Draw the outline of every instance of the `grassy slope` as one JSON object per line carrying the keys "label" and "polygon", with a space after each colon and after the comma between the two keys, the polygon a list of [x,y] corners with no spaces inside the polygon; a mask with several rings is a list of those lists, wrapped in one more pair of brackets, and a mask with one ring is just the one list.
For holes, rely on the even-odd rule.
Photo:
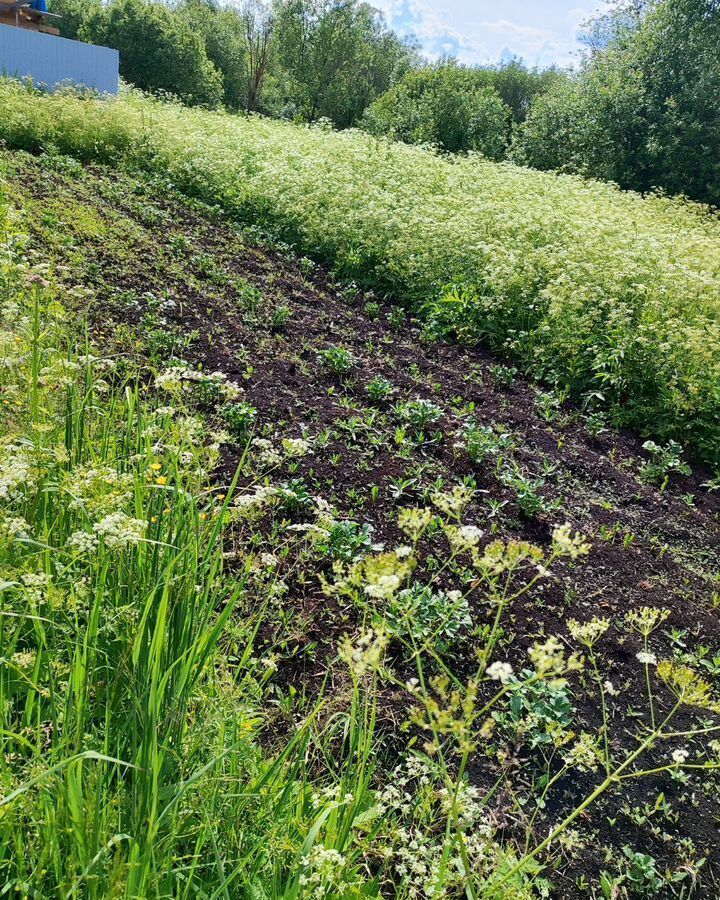
{"label": "grassy slope", "polygon": [[[551,523],[566,519],[593,539],[588,561],[559,567],[557,578],[517,603],[509,618],[501,655],[521,667],[527,647],[542,634],[565,634],[568,614],[584,619],[599,609],[614,623],[600,645],[603,672],[622,690],[610,702],[614,754],[631,748],[644,698],[635,653],[643,644],[622,624],[625,611],[648,605],[673,609],[665,628],[652,636],[652,650],[703,669],[718,665],[718,622],[712,599],[720,566],[717,498],[702,488],[703,475],[673,480],[664,493],[640,480],[643,462],[638,442],[611,432],[589,434],[577,412],[562,408],[481,352],[422,342],[417,327],[387,324],[391,309],[340,288],[307,262],[256,248],[212,210],[188,207],[163,183],[125,177],[109,171],[86,172],[62,158],[31,159],[4,155],[5,196],[20,211],[18,225],[29,234],[31,259],[51,261],[76,308],[85,308],[94,340],[115,358],[149,357],[159,366],[178,356],[239,381],[258,414],[258,432],[277,448],[283,438],[308,437],[314,452],[305,458],[285,461],[263,478],[272,484],[296,479],[295,495],[323,496],[339,517],[370,523],[387,547],[404,540],[395,523],[402,507],[428,503],[434,489],[470,482],[477,490],[466,517],[502,540],[528,539],[547,547]],[[216,662],[218,678],[193,696],[180,765],[185,776],[224,750],[232,754],[159,833],[159,869],[154,838],[147,831],[148,806],[129,804],[108,777],[106,800],[117,806],[147,866],[148,885],[184,883],[182,858],[198,866],[187,883],[209,894],[232,872],[244,885],[251,869],[272,897],[297,889],[293,853],[322,811],[309,804],[310,775],[356,795],[349,818],[371,802],[351,752],[336,766],[338,728],[352,729],[352,686],[333,660],[342,635],[359,627],[368,610],[323,596],[317,573],[329,574],[334,551],[310,548],[285,527],[315,520],[312,505],[240,523],[224,549],[255,573],[237,621],[227,627]],[[561,897],[584,896],[577,884],[581,873],[594,885],[602,868],[618,873],[623,845],[645,850],[673,872],[709,856],[701,887],[712,893],[718,865],[712,849],[717,793],[712,775],[691,775],[683,785],[664,774],[612,794],[577,829],[577,834],[549,871]],[[250,738],[262,720],[262,741],[279,747],[307,706],[303,703],[329,671],[333,684],[325,726],[311,737],[315,752],[269,780],[269,795],[259,812],[242,804],[242,793],[255,790],[258,756]],[[17,819],[28,832],[24,878],[31,878],[40,810],[58,791],[69,833],[62,838],[66,859],[45,884],[58,874],[65,889],[120,824],[109,812],[86,848],[79,843],[70,800],[77,777],[28,797]],[[538,753],[499,734],[472,759],[471,778],[483,788],[504,770],[515,792],[540,773]],[[398,686],[381,683],[371,759],[382,762],[376,786],[406,740],[396,732],[407,702]],[[125,704],[143,711],[147,695],[131,693],[144,674],[132,666],[122,673],[111,737],[101,723],[80,747],[101,747],[127,759]],[[575,771],[561,781],[534,825],[540,835],[591,788],[596,776]],[[347,879],[393,839],[383,830],[368,855],[332,816],[321,840],[347,855]],[[601,724],[593,679],[574,675],[572,729],[595,732]],[[202,491],[195,474],[171,467],[154,451],[137,459],[137,508],[150,518],[148,467],[153,460]],[[394,404],[419,398],[437,403],[443,414],[420,439]],[[474,464],[464,448],[469,421],[509,437],[486,458]],[[493,817],[511,837],[523,818],[505,789],[491,803]],[[462,634],[445,658],[461,678],[471,671],[476,639]],[[158,773],[162,792],[137,792],[142,801],[163,808],[178,776],[171,755]],[[321,352],[336,345],[350,350],[355,362],[342,379],[324,365]],[[246,620],[267,602],[256,653],[273,667],[248,658]],[[531,515],[523,514],[525,495],[506,473],[523,476],[543,502]],[[395,392],[386,402],[372,402],[366,390],[374,375],[385,376]],[[103,863],[102,876],[124,882],[121,844]],[[226,446],[216,478],[227,483],[243,447]],[[520,763],[524,776],[498,765],[492,747],[500,746]],[[241,742],[232,732],[239,704],[251,726]],[[42,750],[45,766],[68,751],[61,740]],[[398,644],[391,657],[401,679],[412,673]],[[291,808],[278,803],[274,790],[293,783]],[[212,516],[213,504],[200,496],[192,516]],[[261,552],[275,555],[274,573],[257,569]],[[432,571],[433,545],[424,550],[420,578]],[[189,514],[172,502],[168,530]],[[220,424],[213,403],[202,408],[211,430]],[[241,474],[240,492],[258,482],[253,468]],[[479,603],[471,608],[476,623],[485,622],[489,612]],[[662,765],[669,748],[665,744],[646,761]],[[118,643],[136,641],[131,618]],[[436,836],[443,821],[424,821],[425,832]],[[279,309],[291,314],[280,330],[273,330]],[[143,585],[142,569],[127,573],[132,584]],[[179,740],[161,723],[158,740]],[[691,742],[692,753],[702,755],[707,741]],[[171,447],[180,439],[176,433],[160,436]],[[253,834],[239,827],[252,814]],[[219,844],[211,862],[206,847]],[[144,403],[165,404],[151,394]],[[38,558],[31,548],[24,565]],[[276,848],[269,860],[263,846]]]}
{"label": "grassy slope", "polygon": [[359,133],[334,134],[258,119],[247,120],[128,97],[112,102],[33,96],[7,82],[0,90],[0,135],[10,146],[31,149],[54,146],[87,159],[121,160],[167,174],[181,189],[218,204],[237,217],[293,242],[303,251],[331,264],[339,274],[386,290],[414,306],[436,300],[448,281],[466,285],[463,302],[445,304],[439,317],[446,326],[516,355],[527,367],[592,403],[610,406],[617,424],[629,424],[648,434],[682,439],[708,460],[717,463],[720,432],[720,223],[701,207],[661,198],[644,199],[605,185],[471,159],[443,159],[417,148],[378,143]]}

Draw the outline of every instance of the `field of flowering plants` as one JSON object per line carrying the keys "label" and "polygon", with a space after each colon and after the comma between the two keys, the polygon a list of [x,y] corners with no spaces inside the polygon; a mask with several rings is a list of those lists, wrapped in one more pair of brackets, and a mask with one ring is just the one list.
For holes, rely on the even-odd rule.
{"label": "field of flowering plants", "polygon": [[303,128],[268,120],[204,112],[128,94],[113,103],[69,96],[30,96],[24,87],[7,82],[0,86],[0,138],[9,146],[33,151],[53,147],[81,158],[141,167],[167,175],[175,185],[329,265],[338,276],[387,293],[414,309],[424,308],[434,330],[487,345],[520,361],[524,368],[589,406],[608,410],[616,426],[630,426],[653,438],[680,440],[706,461],[720,462],[720,220],[701,206],[661,197],[644,198],[608,185],[487,162],[477,158],[443,158],[421,149],[378,142],[359,132],[332,133],[322,128]]}
{"label": "field of flowering plants", "polygon": [[380,144],[368,138],[189,110],[131,95],[106,104],[73,96],[44,97],[3,83],[0,94],[0,428],[0,896],[29,898],[227,900],[461,900],[615,900],[720,897],[720,484],[716,470],[686,452],[681,440],[711,463],[718,397],[717,324],[719,223],[697,206],[470,159],[449,162],[419,149]]}

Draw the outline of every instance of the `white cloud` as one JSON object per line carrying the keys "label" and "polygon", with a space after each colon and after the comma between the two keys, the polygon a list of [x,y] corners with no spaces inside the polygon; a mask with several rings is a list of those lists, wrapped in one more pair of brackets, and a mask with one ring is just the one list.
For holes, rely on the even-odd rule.
{"label": "white cloud", "polygon": [[[473,2],[468,6],[465,0],[453,0],[454,9],[448,8],[452,0],[376,0],[376,4],[386,15],[391,26],[403,34],[415,33],[425,53],[433,59],[446,54],[456,55],[461,62],[480,64],[497,63],[504,51],[523,58],[529,65],[571,65],[578,60],[577,34],[580,26],[592,13],[592,9],[584,6],[565,6],[561,1],[555,5],[547,4],[540,13],[537,3],[529,2],[514,3],[513,14],[494,19],[486,14],[493,8],[484,10],[485,15],[477,16],[479,3]],[[525,8],[528,21],[539,20],[544,24],[527,24],[518,20]]]}

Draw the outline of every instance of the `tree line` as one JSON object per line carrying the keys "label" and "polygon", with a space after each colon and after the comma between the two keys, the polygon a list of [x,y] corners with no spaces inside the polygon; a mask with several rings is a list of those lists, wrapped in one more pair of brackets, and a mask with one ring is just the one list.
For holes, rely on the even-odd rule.
{"label": "tree line", "polygon": [[53,0],[52,9],[62,15],[61,29],[64,36],[117,48],[120,52],[120,73],[125,80],[147,91],[171,93],[186,103],[240,110],[313,122],[326,117],[338,128],[353,126],[372,102],[420,60],[413,42],[400,39],[388,27],[381,13],[358,0],[277,0],[272,4],[251,0],[235,6],[218,0],[180,0],[172,4],[155,0]]}
{"label": "tree line", "polygon": [[720,205],[720,0],[633,0],[592,21],[584,38],[591,53],[578,75],[558,81],[534,105],[515,139],[511,155],[515,161],[537,168],[560,170],[616,182],[622,187],[643,191],[660,188],[672,194],[684,194],[694,199]]}
{"label": "tree line", "polygon": [[179,0],[171,5],[159,0],[54,0],[53,9],[61,14],[64,35],[119,48],[122,77],[146,91],[171,93],[185,102],[310,122],[327,119],[337,128],[357,127],[400,141],[430,145],[446,152],[477,152],[494,159],[599,178],[641,191],[659,189],[720,205],[720,0],[626,0],[590,21],[583,32],[586,55],[577,72],[529,69],[518,61],[496,67],[468,67],[449,59],[431,63],[423,59],[414,40],[397,37],[378,10],[360,0],[246,0],[239,6],[219,0]]}

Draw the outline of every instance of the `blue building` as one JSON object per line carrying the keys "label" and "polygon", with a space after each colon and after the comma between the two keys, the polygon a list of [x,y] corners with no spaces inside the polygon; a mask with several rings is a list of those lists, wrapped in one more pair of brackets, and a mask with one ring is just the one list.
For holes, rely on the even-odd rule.
{"label": "blue building", "polygon": [[45,4],[36,0],[31,4],[30,0],[0,0],[0,75],[28,79],[51,90],[60,85],[69,84],[88,87],[102,93],[117,94],[119,84],[119,55],[117,50],[59,37],[58,30],[52,24],[54,17],[41,7]]}

